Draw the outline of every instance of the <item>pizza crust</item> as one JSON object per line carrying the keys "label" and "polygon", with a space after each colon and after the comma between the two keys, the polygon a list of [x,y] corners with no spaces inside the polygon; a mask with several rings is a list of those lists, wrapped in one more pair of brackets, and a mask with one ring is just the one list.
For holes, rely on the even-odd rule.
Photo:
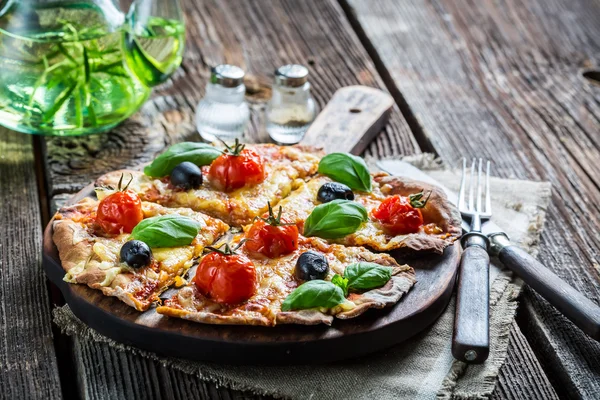
{"label": "pizza crust", "polygon": [[382,194],[387,195],[400,195],[405,196],[422,191],[427,195],[431,191],[431,195],[425,207],[421,209],[425,223],[433,223],[443,230],[444,235],[436,235],[421,233],[407,235],[397,247],[391,248],[378,248],[378,250],[390,250],[395,249],[408,250],[416,252],[433,252],[441,255],[444,249],[459,239],[462,233],[461,223],[462,219],[459,211],[448,199],[443,190],[436,186],[410,179],[391,176],[382,173],[374,176],[374,181],[378,184]]}
{"label": "pizza crust", "polygon": [[251,223],[255,217],[263,215],[267,210],[269,201],[273,206],[287,196],[294,190],[301,185],[304,179],[316,174],[322,150],[308,146],[293,146],[285,147],[268,144],[247,146],[262,156],[265,161],[266,180],[258,185],[240,188],[229,193],[220,192],[212,187],[207,177],[209,167],[203,167],[204,180],[202,186],[195,190],[183,191],[173,187],[169,183],[169,177],[157,178],[152,178],[139,171],[121,170],[108,173],[99,178],[96,182],[96,187],[116,187],[122,175],[127,183],[128,176],[134,177],[129,188],[137,193],[144,200],[158,203],[170,207],[188,207],[222,220],[233,226],[239,227]]}
{"label": "pizza crust", "polygon": [[[299,237],[299,249],[290,255],[276,259],[255,258],[246,253],[253,262],[257,271],[258,291],[253,297],[238,305],[225,305],[217,303],[203,296],[192,283],[165,301],[163,306],[157,307],[157,312],[161,314],[208,324],[241,324],[271,326],[279,324],[292,324],[313,325],[322,324],[331,325],[334,318],[347,319],[357,317],[371,308],[383,308],[397,303],[410,289],[416,282],[414,269],[407,265],[400,265],[389,254],[373,253],[362,247],[346,247],[335,244],[328,244],[321,239]],[[360,293],[351,293],[348,298],[355,305],[350,309],[347,305],[334,307],[333,309],[312,309],[282,312],[281,304],[290,293],[302,283],[292,275],[299,254],[309,250],[318,251],[325,255],[329,262],[330,268],[329,280],[336,273],[342,275],[347,265],[357,262],[373,262],[381,265],[393,267],[392,279],[383,287]],[[240,234],[233,239],[233,243],[239,242],[244,236]],[[243,246],[241,252],[245,252]]]}
{"label": "pizza crust", "polygon": [[[386,234],[382,227],[372,217],[354,233],[332,242],[350,246],[364,246],[378,251],[425,252],[431,252],[442,254],[444,249],[458,239],[462,233],[460,213],[448,200],[444,192],[437,187],[421,182],[380,173],[373,176],[373,189],[371,193],[355,192],[355,201],[363,205],[371,215],[372,210],[379,206],[386,197],[397,194],[405,196],[425,190],[426,195],[431,190],[431,196],[425,207],[421,209],[425,224],[433,223],[443,230],[442,234],[428,234],[423,231],[412,234],[394,236]],[[305,221],[315,207],[321,204],[317,199],[317,192],[322,185],[333,180],[323,175],[319,175],[301,185],[301,187],[280,203],[289,219],[297,224],[302,233]]]}
{"label": "pizza crust", "polygon": [[128,240],[130,234],[110,235],[104,236],[94,222],[98,201],[86,198],[74,205],[65,207],[58,211],[53,221],[53,240],[57,247],[62,266],[66,272],[64,280],[70,283],[85,284],[94,289],[101,290],[105,296],[113,296],[140,311],[148,309],[153,302],[159,300],[159,294],[175,283],[175,278],[183,276],[192,265],[194,258],[199,256],[206,245],[210,245],[229,229],[225,223],[187,209],[167,209],[156,204],[143,202],[142,207],[145,217],[177,213],[192,218],[201,223],[202,228],[192,245],[172,248],[153,249],[155,264],[135,271],[120,261],[118,254],[121,246]]}

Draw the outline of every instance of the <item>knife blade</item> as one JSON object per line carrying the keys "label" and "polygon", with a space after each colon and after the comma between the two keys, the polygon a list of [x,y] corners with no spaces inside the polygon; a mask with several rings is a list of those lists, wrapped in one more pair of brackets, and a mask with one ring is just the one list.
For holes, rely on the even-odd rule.
{"label": "knife blade", "polygon": [[[490,238],[491,245],[489,250],[491,254],[496,255],[503,264],[522,278],[524,282],[530,286],[584,332],[595,340],[600,341],[600,307],[544,266],[532,256],[518,247],[511,244],[508,237],[501,228],[492,221],[488,221],[482,225],[482,232]],[[457,199],[457,194],[448,189],[425,173],[408,163],[396,160],[381,160],[376,163],[378,167],[392,175],[419,180],[438,186],[445,192],[449,200],[456,205]],[[468,232],[469,227],[463,219],[463,231]]]}

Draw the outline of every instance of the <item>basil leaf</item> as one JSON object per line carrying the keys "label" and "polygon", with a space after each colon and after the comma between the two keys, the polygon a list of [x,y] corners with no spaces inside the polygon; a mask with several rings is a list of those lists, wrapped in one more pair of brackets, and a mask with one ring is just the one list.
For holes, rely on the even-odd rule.
{"label": "basil leaf", "polygon": [[386,284],[391,279],[393,268],[379,265],[379,264],[368,262],[361,262],[348,265],[344,272],[344,277],[348,279],[348,288],[355,290],[366,290],[380,287]]}
{"label": "basil leaf", "polygon": [[337,274],[335,274],[331,280],[332,283],[339,287],[343,290],[345,296],[349,295],[348,294],[348,290],[349,280]]}
{"label": "basil leaf", "polygon": [[140,240],[144,242],[151,248],[164,247],[174,247],[190,245],[201,229],[200,223],[190,218],[178,215],[164,215],[149,218],[142,220],[133,230],[131,234],[130,239]]}
{"label": "basil leaf", "polygon": [[298,310],[319,307],[332,308],[345,301],[345,297],[342,289],[328,281],[320,280],[313,280],[304,283],[297,288],[289,295],[285,299],[281,307],[282,311]]}
{"label": "basil leaf", "polygon": [[366,192],[370,192],[372,189],[371,177],[364,159],[347,153],[332,153],[322,158],[319,164],[318,172],[329,177],[337,182],[342,183],[353,189]]}
{"label": "basil leaf", "polygon": [[199,166],[208,165],[215,159],[223,153],[220,150],[210,145],[204,143],[188,142],[182,142],[171,146],[163,153],[156,158],[152,163],[144,168],[144,172],[147,176],[154,177],[163,177],[169,175],[174,168],[179,164],[185,161],[191,162]]}
{"label": "basil leaf", "polygon": [[356,231],[368,218],[367,210],[360,204],[353,201],[337,199],[327,203],[319,205],[313,209],[312,213],[308,217],[305,222],[304,229],[304,236],[316,236],[327,239],[332,239],[341,238]]}

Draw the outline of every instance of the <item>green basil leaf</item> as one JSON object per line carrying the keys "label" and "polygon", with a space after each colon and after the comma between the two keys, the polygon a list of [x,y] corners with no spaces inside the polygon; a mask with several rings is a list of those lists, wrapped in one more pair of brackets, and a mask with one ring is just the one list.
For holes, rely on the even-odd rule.
{"label": "green basil leaf", "polygon": [[130,239],[140,240],[146,243],[150,248],[168,247],[189,246],[201,229],[200,223],[190,218],[178,215],[164,215],[149,218],[142,220],[133,230],[131,234]]}
{"label": "green basil leaf", "polygon": [[215,159],[223,153],[220,150],[210,145],[204,143],[188,142],[182,142],[171,146],[163,153],[156,158],[152,163],[144,168],[144,172],[147,176],[154,177],[163,177],[169,175],[174,168],[179,164],[185,161],[191,162],[199,166],[208,165]]}
{"label": "green basil leaf", "polygon": [[391,279],[393,268],[379,265],[379,264],[368,262],[361,262],[348,265],[344,272],[344,277],[348,279],[348,288],[354,290],[367,290],[380,287],[386,284]]}
{"label": "green basil leaf", "polygon": [[372,189],[371,177],[364,159],[347,153],[332,153],[322,158],[319,164],[318,172],[329,177],[338,182],[346,185],[352,189],[366,192],[370,192]]}
{"label": "green basil leaf", "polygon": [[345,296],[349,295],[348,294],[348,290],[349,280],[337,274],[335,274],[331,280],[332,283],[339,287],[343,290]]}
{"label": "green basil leaf", "polygon": [[342,289],[328,281],[320,280],[313,280],[304,283],[297,288],[289,295],[285,299],[281,307],[282,311],[298,310],[319,307],[332,308],[345,301],[345,297]]}
{"label": "green basil leaf", "polygon": [[304,230],[304,236],[317,236],[326,239],[332,239],[341,238],[349,234],[356,232],[361,225],[368,220],[368,214],[366,209],[360,204],[353,201],[338,199],[315,207],[312,212],[305,221]]}

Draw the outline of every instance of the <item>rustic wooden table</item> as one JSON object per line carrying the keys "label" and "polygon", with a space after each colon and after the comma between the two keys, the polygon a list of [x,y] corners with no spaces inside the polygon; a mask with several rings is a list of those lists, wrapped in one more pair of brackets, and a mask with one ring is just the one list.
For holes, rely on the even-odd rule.
{"label": "rustic wooden table", "polygon": [[[300,1],[186,0],[185,5],[188,28],[187,52],[183,66],[169,83],[158,89],[144,110],[111,133],[81,139],[39,138],[2,130],[0,134],[0,220],[3,232],[0,239],[0,397],[13,399],[75,397],[104,399],[163,398],[243,398],[251,395],[213,386],[159,364],[97,343],[83,342],[61,335],[51,323],[51,308],[62,301],[59,294],[47,283],[40,266],[42,229],[57,204],[104,172],[144,163],[171,142],[198,139],[193,123],[194,107],[203,94],[209,66],[225,62],[240,65],[255,78],[248,87],[253,114],[249,135],[256,140],[265,139],[261,112],[269,95],[269,84],[274,67],[295,61],[309,66],[315,99],[322,108],[336,89],[347,85],[360,84],[387,89],[397,101],[388,126],[367,149],[367,155],[386,156],[432,151],[451,164],[463,156],[491,157],[498,176],[551,181],[554,188],[539,257],[544,264],[596,302],[600,299],[600,104],[600,73],[592,71],[600,65],[600,2],[593,0],[376,0],[308,0]],[[507,361],[500,371],[494,399],[600,398],[600,344],[590,340],[532,290],[525,289],[511,334]]]}

